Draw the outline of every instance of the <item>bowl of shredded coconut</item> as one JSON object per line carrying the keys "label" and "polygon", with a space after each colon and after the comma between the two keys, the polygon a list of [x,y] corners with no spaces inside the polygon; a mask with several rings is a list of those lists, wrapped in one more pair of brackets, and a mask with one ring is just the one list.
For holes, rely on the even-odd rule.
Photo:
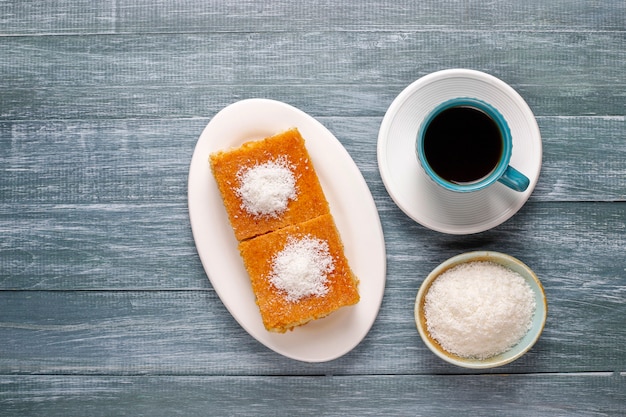
{"label": "bowl of shredded coconut", "polygon": [[547,303],[542,284],[533,271],[526,265],[512,256],[492,251],[477,251],[458,255],[442,263],[429,274],[420,287],[415,304],[415,319],[419,334],[426,345],[433,353],[449,363],[468,368],[493,368],[512,362],[526,353],[541,336],[547,317]]}

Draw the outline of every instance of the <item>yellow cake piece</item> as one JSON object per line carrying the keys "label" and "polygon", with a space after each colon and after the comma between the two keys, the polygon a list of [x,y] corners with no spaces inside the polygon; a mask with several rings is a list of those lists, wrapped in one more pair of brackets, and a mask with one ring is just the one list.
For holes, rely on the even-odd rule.
{"label": "yellow cake piece", "polygon": [[281,333],[327,315],[342,307],[352,305],[359,301],[358,280],[352,271],[344,254],[344,248],[316,173],[300,133],[295,128],[261,140],[247,142],[239,147],[210,154],[209,161],[233,230],[239,242],[239,250],[250,279],[265,329]]}
{"label": "yellow cake piece", "polygon": [[[326,316],[342,307],[355,304],[359,301],[358,280],[352,271],[345,256],[342,242],[331,215],[326,214],[305,222],[287,227],[272,233],[267,234],[239,243],[239,250],[251,280],[252,286],[265,328],[269,331],[282,333],[295,327]],[[325,242],[332,264],[330,268],[326,265],[325,279],[323,295],[306,295],[294,301],[289,299],[289,292],[278,288],[272,280],[276,274],[276,260],[290,243],[304,240]],[[292,268],[299,275],[307,276],[312,274],[301,270],[299,265]],[[306,261],[300,256],[296,262]]]}
{"label": "yellow cake piece", "polygon": [[[329,208],[303,139],[298,130],[294,128],[276,135],[261,140],[246,142],[240,147],[211,154],[209,160],[231,224],[237,240],[241,241],[311,219],[329,213]],[[242,196],[242,189],[249,189],[251,184],[245,184],[245,175],[255,168],[268,166],[276,168],[272,172],[280,174],[280,168],[288,168],[295,182],[295,195],[287,201],[285,211],[266,214],[252,211]],[[273,195],[265,195],[266,203],[275,203]],[[255,191],[270,193],[270,187],[260,187]]]}

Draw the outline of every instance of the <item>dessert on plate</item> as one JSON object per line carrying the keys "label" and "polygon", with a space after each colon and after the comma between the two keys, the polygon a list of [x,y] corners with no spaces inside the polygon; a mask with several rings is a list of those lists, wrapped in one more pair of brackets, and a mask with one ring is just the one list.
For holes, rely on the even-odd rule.
{"label": "dessert on plate", "polygon": [[237,148],[217,152],[210,155],[211,169],[216,180],[232,227],[237,239],[241,241],[329,213],[329,207],[302,137],[297,129],[291,129],[276,135],[257,141],[249,141]]}
{"label": "dessert on plate", "polygon": [[269,331],[281,333],[327,315],[342,307],[355,304],[359,301],[358,280],[350,268],[339,233],[334,222],[329,206],[302,137],[297,129],[294,128],[261,140],[247,142],[237,148],[215,152],[209,158],[211,169],[216,181],[246,269],[248,273],[265,328]]}
{"label": "dessert on plate", "polygon": [[265,327],[268,331],[283,332],[316,319],[322,318],[342,307],[355,304],[359,301],[358,280],[352,271],[344,254],[344,248],[330,213],[304,222],[239,243],[239,250],[251,280],[252,285]]}

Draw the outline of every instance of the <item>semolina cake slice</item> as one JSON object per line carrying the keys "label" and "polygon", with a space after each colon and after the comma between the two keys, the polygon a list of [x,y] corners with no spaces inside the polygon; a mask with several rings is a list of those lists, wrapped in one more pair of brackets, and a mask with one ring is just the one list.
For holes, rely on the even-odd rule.
{"label": "semolina cake slice", "polygon": [[216,181],[233,230],[238,242],[329,213],[329,207],[302,137],[298,129],[294,128],[262,140],[246,142],[239,147],[211,154],[209,158],[213,175]]}
{"label": "semolina cake slice", "polygon": [[239,243],[240,253],[249,276],[265,328],[269,331],[282,333],[313,320],[324,317],[342,307],[356,304],[360,298],[358,291],[358,279],[352,271],[345,256],[342,243],[331,214],[326,215]]}

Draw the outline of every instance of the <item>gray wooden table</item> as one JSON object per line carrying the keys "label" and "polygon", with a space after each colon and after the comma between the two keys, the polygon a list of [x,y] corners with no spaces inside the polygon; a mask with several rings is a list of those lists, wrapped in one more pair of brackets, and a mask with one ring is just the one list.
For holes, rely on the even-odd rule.
{"label": "gray wooden table", "polygon": [[[461,0],[311,2],[277,1],[53,0],[0,1],[0,416],[387,415],[626,416],[626,3],[621,0],[497,1]],[[290,360],[262,346],[235,322],[212,288],[196,253],[187,210],[187,177],[192,151],[203,128],[215,113],[232,102],[249,97],[271,98],[292,104],[323,122],[345,146],[367,180],[382,219],[387,251],[387,282],[381,310],[370,332],[355,349],[337,360],[315,364]],[[408,84],[426,74],[445,68],[470,68],[490,73],[515,87],[533,109],[542,133],[544,152],[541,179],[527,204],[507,222],[487,232],[461,236],[436,233],[413,222],[393,203],[382,182],[376,161],[376,142],[381,120],[392,99]],[[519,258],[535,270],[545,286],[550,310],[543,336],[529,353],[511,364],[488,371],[465,370],[442,362],[424,346],[414,326],[413,301],[423,277],[439,263],[458,253],[477,249],[498,250]]]}

